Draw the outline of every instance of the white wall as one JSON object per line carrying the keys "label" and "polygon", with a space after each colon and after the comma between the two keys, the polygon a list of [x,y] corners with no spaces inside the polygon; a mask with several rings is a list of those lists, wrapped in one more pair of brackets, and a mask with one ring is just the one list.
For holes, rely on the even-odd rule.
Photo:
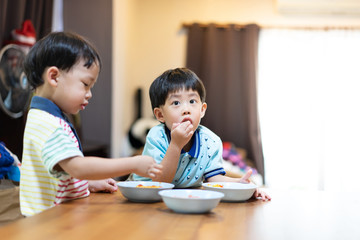
{"label": "white wall", "polygon": [[164,71],[170,68],[181,67],[185,65],[186,38],[186,30],[182,28],[182,24],[195,22],[206,23],[212,22],[221,24],[234,23],[241,24],[256,23],[262,26],[300,26],[304,27],[319,26],[360,26],[360,16],[329,15],[311,16],[288,16],[282,15],[277,12],[275,0],[152,0],[114,0],[113,28],[114,32],[113,47],[114,51],[113,74],[113,97],[112,156],[119,156],[124,138],[134,118],[134,94],[137,87],[142,87],[144,94],[143,98],[145,103],[143,107],[143,114],[146,118],[152,115],[148,94],[148,89],[152,81]]}

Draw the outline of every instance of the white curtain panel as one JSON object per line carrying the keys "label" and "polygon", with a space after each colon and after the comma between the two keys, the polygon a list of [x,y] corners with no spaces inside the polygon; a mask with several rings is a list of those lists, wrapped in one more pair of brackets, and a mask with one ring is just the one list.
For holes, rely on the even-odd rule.
{"label": "white curtain panel", "polygon": [[260,122],[264,152],[266,184],[271,188],[340,191],[360,191],[359,177],[360,163],[360,30],[318,30],[262,29],[260,33],[259,46],[258,87],[258,95]]}

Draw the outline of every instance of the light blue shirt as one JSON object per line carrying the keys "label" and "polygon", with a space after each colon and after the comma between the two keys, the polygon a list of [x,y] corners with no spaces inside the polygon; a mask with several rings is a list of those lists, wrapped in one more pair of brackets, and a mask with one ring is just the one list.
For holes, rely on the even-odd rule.
{"label": "light blue shirt", "polygon": [[[224,175],[225,173],[222,163],[223,162],[222,153],[223,146],[220,138],[206,127],[200,125],[195,132],[193,136],[193,144],[189,152],[182,151],[179,159],[176,173],[172,182],[177,188],[200,187],[203,181],[209,178],[220,174]],[[143,152],[143,155],[147,155],[153,157],[157,163],[161,163],[169,146],[171,138],[170,131],[166,128],[164,124],[159,124],[151,129],[146,137],[146,141]],[[150,181],[151,179],[142,177],[135,174],[132,174],[128,180],[135,180]]]}

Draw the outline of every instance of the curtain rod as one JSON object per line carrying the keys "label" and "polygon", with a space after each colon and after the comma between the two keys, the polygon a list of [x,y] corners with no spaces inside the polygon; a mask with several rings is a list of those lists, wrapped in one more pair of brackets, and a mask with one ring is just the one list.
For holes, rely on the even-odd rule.
{"label": "curtain rod", "polygon": [[[281,25],[283,26],[265,25],[261,25],[254,23],[248,23],[250,24],[254,24],[258,25],[261,29],[284,29],[305,30],[360,30],[360,26],[287,26]],[[249,24],[234,24],[230,23],[228,24],[208,23],[209,24],[203,23],[197,23],[201,28],[205,28],[209,26],[211,24],[215,25],[216,28],[222,28],[227,29],[225,28],[230,28],[230,26],[234,26],[236,28],[241,28]],[[184,23],[183,25],[182,23],[182,28],[189,28],[194,24],[188,23]]]}

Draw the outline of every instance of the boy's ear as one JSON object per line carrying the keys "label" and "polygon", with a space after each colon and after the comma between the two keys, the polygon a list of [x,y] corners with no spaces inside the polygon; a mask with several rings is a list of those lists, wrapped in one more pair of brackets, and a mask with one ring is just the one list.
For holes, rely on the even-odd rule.
{"label": "boy's ear", "polygon": [[52,86],[56,87],[58,83],[58,78],[60,75],[60,71],[57,67],[53,66],[47,68],[45,75],[46,81]]}
{"label": "boy's ear", "polygon": [[154,114],[157,120],[162,123],[165,123],[164,117],[161,109],[159,108],[154,108]]}
{"label": "boy's ear", "polygon": [[205,114],[207,107],[207,103],[203,102],[202,104],[201,111],[201,117],[202,119],[205,115]]}

